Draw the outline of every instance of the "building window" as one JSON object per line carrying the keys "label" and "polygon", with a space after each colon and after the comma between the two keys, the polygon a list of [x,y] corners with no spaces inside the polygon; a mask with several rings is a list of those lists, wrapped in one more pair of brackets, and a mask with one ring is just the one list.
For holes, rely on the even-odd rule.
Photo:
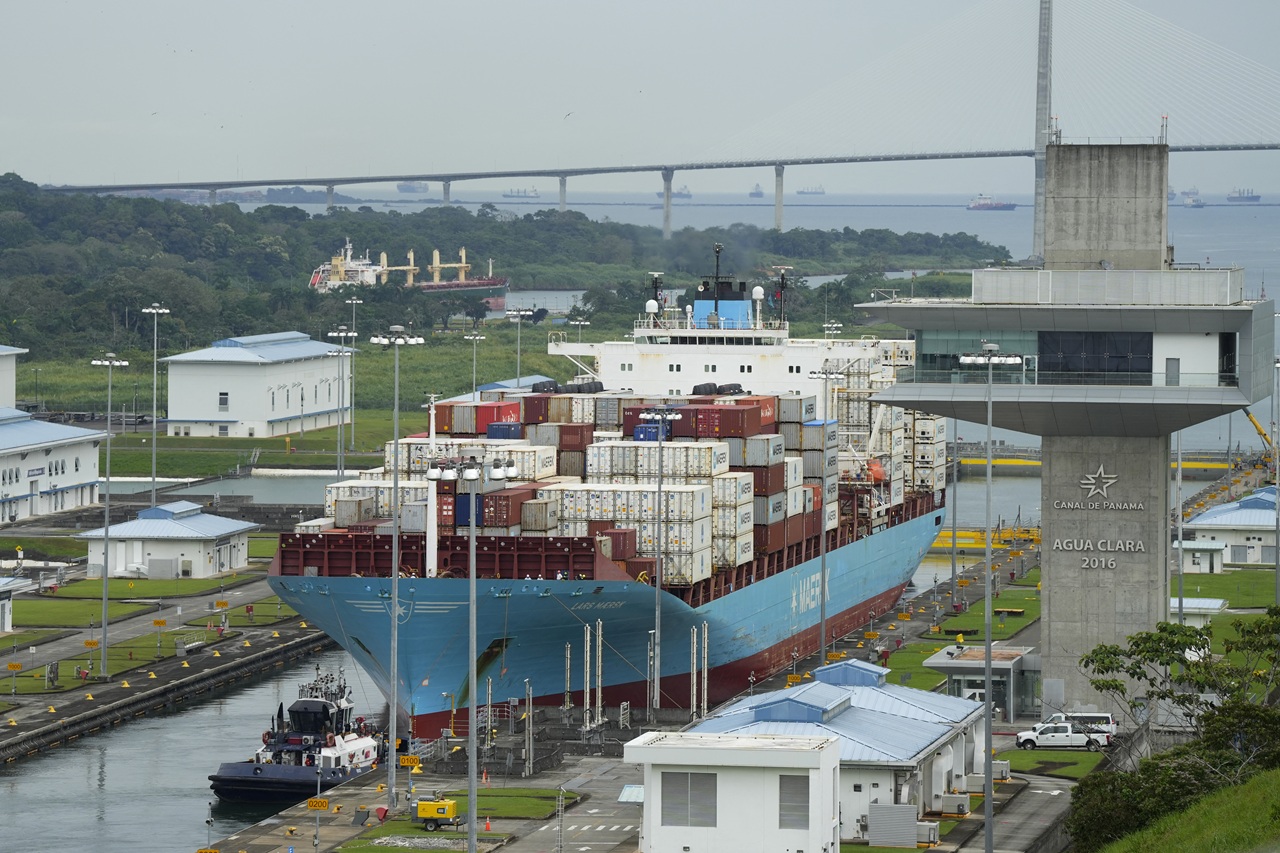
{"label": "building window", "polygon": [[704,365],[704,372],[709,373],[713,373],[717,372],[717,365],[713,364],[708,365]]}
{"label": "building window", "polygon": [[229,429],[228,425],[223,424],[218,426],[218,435],[221,437],[227,437],[229,434]]}
{"label": "building window", "polygon": [[779,829],[809,830],[810,797],[809,792],[809,777],[805,775],[780,775],[779,780]]}
{"label": "building window", "polygon": [[223,412],[228,411],[229,405],[229,393],[224,391],[225,392],[219,392],[218,397],[218,410]]}
{"label": "building window", "polygon": [[661,826],[717,827],[717,816],[716,812],[717,776],[710,773],[662,772]]}
{"label": "building window", "polygon": [[854,783],[853,790],[855,793],[862,792],[863,788],[862,783]]}
{"label": "building window", "polygon": [[740,373],[751,373],[753,366],[751,365],[740,365]]}

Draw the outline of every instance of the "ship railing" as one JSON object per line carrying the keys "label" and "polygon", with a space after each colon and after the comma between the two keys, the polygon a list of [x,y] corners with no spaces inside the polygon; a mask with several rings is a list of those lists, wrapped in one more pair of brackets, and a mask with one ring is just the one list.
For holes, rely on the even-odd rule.
{"label": "ship railing", "polygon": [[688,318],[683,315],[674,315],[667,317],[656,317],[649,315],[643,315],[634,322],[634,331],[757,331],[763,330],[772,331],[788,331],[789,325],[788,321],[771,320],[756,322],[721,318],[713,325],[704,318],[700,320]]}

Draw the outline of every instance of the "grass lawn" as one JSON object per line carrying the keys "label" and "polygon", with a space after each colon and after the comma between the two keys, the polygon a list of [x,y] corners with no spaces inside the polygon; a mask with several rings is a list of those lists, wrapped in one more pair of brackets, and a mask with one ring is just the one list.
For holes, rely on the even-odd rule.
{"label": "grass lawn", "polygon": [[[531,788],[483,788],[477,791],[477,809],[481,816],[477,823],[477,838],[493,841],[500,841],[508,837],[503,833],[485,832],[482,827],[484,818],[501,819],[548,819],[556,814],[558,790]],[[437,839],[443,842],[467,837],[465,825],[462,832],[440,831],[429,833],[406,817],[391,819],[379,826],[369,828],[357,838],[337,848],[345,853],[386,850],[386,846],[376,843],[378,839],[397,836],[404,837]],[[465,814],[468,794],[465,790],[444,791],[444,796],[456,800],[460,814]],[[581,800],[581,795],[572,791],[564,791],[565,805],[569,807]]]}
{"label": "grass lawn", "polygon": [[[1001,585],[998,590],[998,597],[993,597],[992,637],[996,640],[1007,639],[1041,616],[1040,592],[1033,587]],[[968,640],[982,640],[985,619],[982,602],[975,602],[967,612],[946,619],[941,625],[943,635],[962,634]],[[1002,608],[1019,609],[1024,612],[1020,615],[995,613]]]}
{"label": "grass lawn", "polygon": [[1010,771],[1078,780],[1096,768],[1103,758],[1103,753],[1084,750],[1058,750],[1040,749],[1028,750],[1014,749],[1000,753],[997,757],[1002,760],[1010,760]]}
{"label": "grass lawn", "polygon": [[[13,625],[28,628],[82,627],[100,624],[102,612],[101,600],[83,599],[59,599],[50,595],[37,598],[20,597],[13,601]],[[108,619],[113,621],[135,614],[152,610],[155,606],[144,603],[125,603],[111,600],[108,605]]]}
{"label": "grass lawn", "polygon": [[0,639],[0,646],[10,645],[16,654],[26,650],[31,646],[39,643],[50,637],[55,637],[63,632],[50,629],[33,629],[31,630],[21,630]]}
{"label": "grass lawn", "polygon": [[87,555],[87,543],[68,537],[19,537],[8,536],[0,538],[0,557],[7,559],[15,559],[20,546],[26,559],[59,561],[82,558]]}
{"label": "grass lawn", "polygon": [[248,557],[253,558],[268,559],[273,558],[278,549],[279,535],[260,533],[258,534],[250,534],[248,541]]}
{"label": "grass lawn", "polygon": [[1280,835],[1280,771],[1273,770],[1258,775],[1243,785],[1226,788],[1204,798],[1185,811],[1167,815],[1150,826],[1105,847],[1102,853],[1146,853],[1150,851],[1178,851],[1182,853],[1220,853],[1224,851],[1253,851],[1276,850]]}
{"label": "grass lawn", "polygon": [[904,644],[902,648],[893,652],[889,659],[890,672],[887,678],[888,683],[905,684],[913,688],[925,690],[931,690],[946,681],[946,676],[938,671],[924,667],[923,661],[941,649],[944,644],[940,637],[936,642],[924,641]]}
{"label": "grass lawn", "polygon": [[[108,582],[108,597],[113,600],[170,598],[203,594],[218,589],[223,589],[260,579],[262,574],[241,572],[218,578],[149,579],[139,578],[111,578]],[[74,581],[59,587],[53,597],[60,600],[73,599],[102,599],[102,584],[100,578],[89,578],[82,580]]]}
{"label": "grass lawn", "polygon": [[1016,579],[1013,583],[1014,586],[1028,586],[1034,588],[1038,586],[1041,580],[1041,570],[1038,566],[1027,571],[1025,575]]}
{"label": "grass lawn", "polygon": [[[1226,598],[1232,608],[1248,608],[1263,607],[1276,603],[1275,590],[1275,572],[1271,570],[1242,569],[1215,574],[1186,574],[1182,576],[1184,597]],[[1171,596],[1176,598],[1178,590],[1178,579],[1176,575],[1171,579]]]}
{"label": "grass lawn", "polygon": [[[198,634],[208,643],[217,639],[216,632],[193,631],[188,628],[175,631],[164,629],[157,633],[126,640],[110,640],[107,664],[108,677],[114,681],[123,674],[125,680],[147,680],[147,675],[131,672],[156,660],[158,650],[161,657],[167,658],[175,655],[175,640]],[[98,648],[86,648],[83,654],[60,660],[57,687],[50,689],[45,688],[45,669],[42,665],[32,672],[20,672],[16,680],[18,694],[49,694],[80,689],[92,692],[98,683],[96,679],[101,669],[101,656]],[[77,666],[89,669],[90,675],[87,681],[76,679]]]}
{"label": "grass lawn", "polygon": [[[268,625],[291,619],[298,615],[293,609],[286,605],[276,596],[270,596],[244,605],[239,605],[227,611],[228,626],[234,628]],[[216,619],[212,613],[195,614],[184,624],[194,627],[199,627],[210,624],[212,618],[214,626],[220,622],[220,616]],[[255,609],[251,617],[245,606],[251,606]]]}

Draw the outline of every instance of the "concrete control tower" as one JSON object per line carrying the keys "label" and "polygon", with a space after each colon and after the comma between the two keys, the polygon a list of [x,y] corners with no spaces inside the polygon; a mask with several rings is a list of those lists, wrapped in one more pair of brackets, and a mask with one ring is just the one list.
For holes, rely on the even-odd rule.
{"label": "concrete control tower", "polygon": [[1014,363],[993,366],[992,417],[995,426],[1042,436],[1043,672],[1045,705],[1108,707],[1109,701],[1091,689],[1078,659],[1100,643],[1116,643],[1169,618],[1171,489],[1170,436],[1176,431],[1250,405],[1270,394],[1274,354],[1273,303],[1245,300],[1243,270],[1174,263],[1167,241],[1168,146],[1164,145],[1051,145],[1046,154],[1045,254],[1043,269],[986,269],[974,271],[971,299],[892,299],[859,306],[914,333],[917,368],[874,400],[982,424],[987,423],[988,366],[962,363],[961,355],[980,352],[988,340]]}

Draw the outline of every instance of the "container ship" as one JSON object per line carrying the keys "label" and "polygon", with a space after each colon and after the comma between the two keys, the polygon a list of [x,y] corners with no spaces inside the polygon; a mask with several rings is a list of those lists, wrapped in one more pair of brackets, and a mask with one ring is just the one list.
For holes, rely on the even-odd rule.
{"label": "container ship", "polygon": [[1251,203],[1261,202],[1261,196],[1250,189],[1243,189],[1235,188],[1227,195],[1227,201],[1238,203],[1242,202]]}
{"label": "container ship", "polygon": [[[572,359],[579,374],[572,384],[487,392],[484,401],[434,405],[431,432],[387,443],[383,467],[326,488],[326,515],[281,535],[269,582],[279,597],[348,650],[388,697],[393,612],[398,623],[397,704],[418,738],[464,729],[473,689],[478,707],[506,706],[529,693],[539,704],[578,705],[652,702],[656,670],[659,708],[724,701],[817,650],[822,633],[831,641],[896,613],[901,595],[942,525],[946,457],[945,419],[877,404],[870,397],[915,362],[913,343],[905,340],[792,339],[784,313],[766,320],[764,289],[715,277],[684,310],[672,307],[658,285],[627,341],[579,342],[556,332],[547,351]],[[468,684],[469,549],[475,535],[477,682]],[[393,608],[390,587],[398,505],[398,601]]]}

